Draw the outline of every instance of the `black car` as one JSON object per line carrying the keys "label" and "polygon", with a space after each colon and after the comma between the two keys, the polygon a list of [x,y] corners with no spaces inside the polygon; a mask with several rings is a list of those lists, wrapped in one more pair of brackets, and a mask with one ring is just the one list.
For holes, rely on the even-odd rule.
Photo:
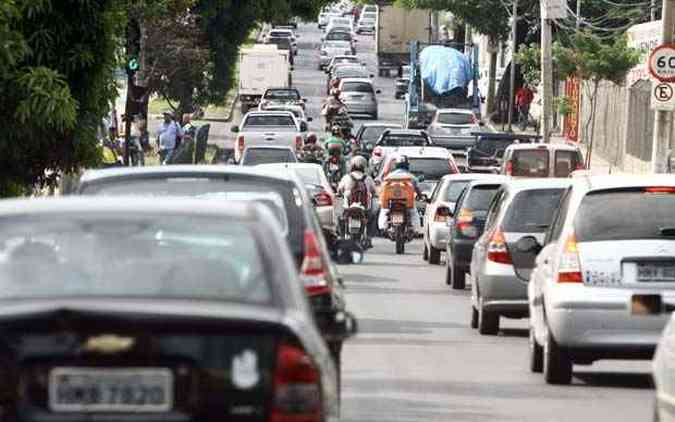
{"label": "black car", "polygon": [[355,136],[357,140],[362,146],[369,145],[374,146],[381,135],[385,130],[390,129],[401,129],[402,126],[398,124],[385,123],[379,122],[372,123],[363,123],[359,128]]}
{"label": "black car", "polygon": [[433,142],[425,130],[407,129],[386,129],[380,136],[376,143],[376,146],[385,147],[413,147],[432,146]]}
{"label": "black car", "polygon": [[499,171],[505,149],[510,145],[516,143],[532,143],[537,142],[540,136],[534,135],[499,133],[479,132],[481,133],[473,133],[475,140],[467,152],[467,164],[471,172],[492,173],[499,173]]}
{"label": "black car", "polygon": [[333,320],[346,311],[342,282],[330,257],[321,228],[310,198],[299,180],[273,176],[252,168],[200,165],[196,166],[158,166],[154,167],[98,170],[86,172],[81,178],[78,193],[82,195],[123,195],[130,193],[137,195],[196,197],[219,201],[250,200],[271,203],[287,240],[300,277],[313,308],[318,324],[339,366],[343,338],[330,334],[330,327]]}
{"label": "black car", "polygon": [[[3,421],[23,422],[122,421],[271,421],[290,420],[319,421],[338,418],[337,376],[330,355],[315,326],[290,255],[273,217],[265,205],[249,203],[222,203],[192,199],[119,197],[10,201],[0,204],[2,246],[0,316],[2,358],[0,394]],[[336,322],[330,330],[345,335],[354,331],[354,319],[345,314],[345,322]]]}
{"label": "black car", "polygon": [[496,175],[492,177],[486,177],[470,182],[457,200],[453,214],[453,219],[449,221],[449,236],[446,248],[447,258],[447,273],[446,282],[451,285],[453,289],[465,289],[465,274],[469,271],[474,245],[483,232],[487,214],[493,198],[502,185],[508,181],[508,177]]}
{"label": "black car", "polygon": [[290,65],[294,65],[294,58],[293,47],[291,39],[287,37],[268,37],[265,42],[267,44],[275,44],[278,49],[290,52],[288,56]]}

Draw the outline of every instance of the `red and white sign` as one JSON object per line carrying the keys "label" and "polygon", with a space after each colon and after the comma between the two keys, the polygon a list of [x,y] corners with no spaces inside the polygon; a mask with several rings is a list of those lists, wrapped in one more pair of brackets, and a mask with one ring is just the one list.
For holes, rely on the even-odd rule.
{"label": "red and white sign", "polygon": [[652,85],[651,106],[654,110],[671,111],[675,111],[675,84],[656,81],[653,81]]}
{"label": "red and white sign", "polygon": [[651,54],[648,61],[649,70],[652,76],[661,82],[667,82],[665,83],[675,82],[675,45],[671,44],[663,44],[655,49]]}

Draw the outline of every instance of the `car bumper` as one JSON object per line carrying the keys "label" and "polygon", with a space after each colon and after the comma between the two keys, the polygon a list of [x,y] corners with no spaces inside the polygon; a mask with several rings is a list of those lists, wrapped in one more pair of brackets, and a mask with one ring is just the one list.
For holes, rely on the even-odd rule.
{"label": "car bumper", "polygon": [[[559,345],[566,348],[586,349],[598,351],[612,351],[617,358],[621,358],[622,353],[653,351],[661,336],[664,327],[669,319],[670,315],[636,316],[630,313],[629,304],[633,291],[626,289],[594,288],[579,286],[563,286],[554,293],[555,299],[546,302],[546,318],[548,326]],[[675,304],[675,295],[663,295],[664,303]]]}
{"label": "car bumper", "polygon": [[376,114],[378,109],[377,104],[352,103],[345,103],[346,106],[349,113],[360,114],[360,113],[367,114]]}
{"label": "car bumper", "polygon": [[445,222],[429,222],[429,244],[433,247],[437,249],[443,249],[448,242],[449,232],[449,228]]}
{"label": "car bumper", "polygon": [[529,314],[527,283],[518,278],[512,265],[496,263],[487,261],[483,266],[475,278],[478,282],[478,289],[485,309],[501,313],[510,314],[515,317],[525,317]]}
{"label": "car bumper", "polygon": [[468,273],[470,266],[473,249],[476,240],[454,239],[452,241],[452,245],[451,254],[454,260],[456,265],[460,268],[465,269]]}

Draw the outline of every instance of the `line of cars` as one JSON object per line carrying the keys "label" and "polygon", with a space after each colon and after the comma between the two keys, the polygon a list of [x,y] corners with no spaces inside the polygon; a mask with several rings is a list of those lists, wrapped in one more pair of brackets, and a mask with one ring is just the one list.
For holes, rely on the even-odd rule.
{"label": "line of cars", "polygon": [[357,331],[357,320],[347,311],[341,282],[321,225],[333,217],[317,199],[322,196],[320,165],[300,164],[297,170],[285,164],[274,164],[251,169],[234,166],[171,166],[87,171],[62,199],[6,201],[0,204],[0,214],[5,222],[0,257],[2,349],[0,400],[4,420],[65,420],[99,418],[122,420],[142,418],[169,420],[277,420],[338,421],[342,343]]}

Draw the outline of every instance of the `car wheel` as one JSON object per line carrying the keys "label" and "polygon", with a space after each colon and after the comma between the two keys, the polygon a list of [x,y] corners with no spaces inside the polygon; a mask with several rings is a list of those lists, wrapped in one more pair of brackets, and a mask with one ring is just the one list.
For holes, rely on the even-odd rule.
{"label": "car wheel", "polygon": [[543,370],[543,350],[542,346],[538,344],[534,335],[534,329],[530,326],[529,333],[529,363],[530,371],[534,373],[541,373]]}
{"label": "car wheel", "polygon": [[548,384],[553,384],[566,385],[571,383],[572,373],[572,363],[567,354],[557,344],[549,329],[544,347],[543,371],[545,380]]}
{"label": "car wheel", "polygon": [[422,256],[424,261],[428,261],[429,260],[429,256],[428,249],[425,243],[423,250],[423,254]]}
{"label": "car wheel", "polygon": [[494,335],[498,334],[499,328],[499,315],[493,312],[488,311],[484,309],[482,298],[479,297],[478,322],[478,330],[481,335]]}
{"label": "car wheel", "polygon": [[452,279],[451,282],[452,289],[457,290],[465,290],[465,281],[466,275],[463,271],[459,269],[454,260],[452,264],[449,268],[450,274]]}
{"label": "car wheel", "polygon": [[478,327],[479,316],[478,311],[475,307],[471,306],[471,314],[470,327],[473,329],[477,329]]}
{"label": "car wheel", "polygon": [[435,265],[441,264],[440,263],[441,250],[435,248],[431,246],[430,245],[428,255],[429,263]]}

